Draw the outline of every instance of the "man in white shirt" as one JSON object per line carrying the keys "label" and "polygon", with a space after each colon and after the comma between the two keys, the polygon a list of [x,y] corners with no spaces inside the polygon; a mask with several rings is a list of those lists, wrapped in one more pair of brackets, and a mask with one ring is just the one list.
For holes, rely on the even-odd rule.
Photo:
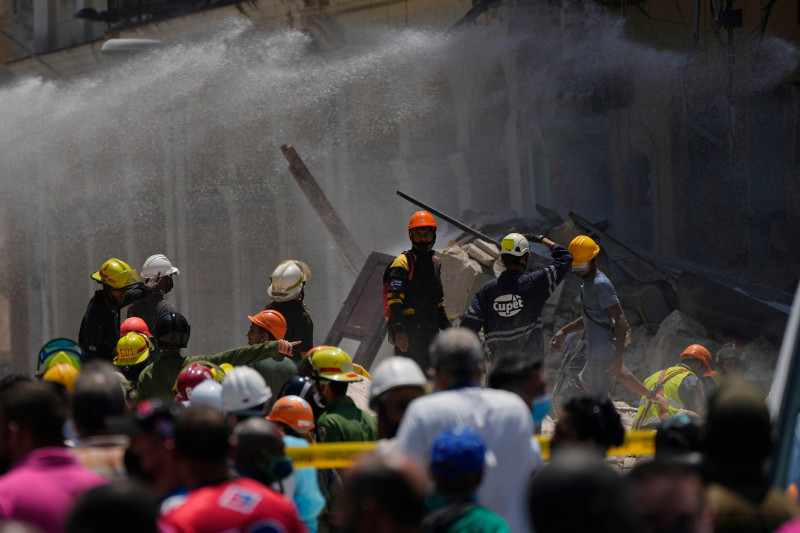
{"label": "man in white shirt", "polygon": [[405,451],[417,456],[425,464],[430,464],[430,452],[436,436],[443,431],[456,426],[467,426],[479,433],[486,443],[487,455],[483,481],[478,492],[479,502],[504,518],[512,531],[523,533],[531,530],[524,503],[530,479],[536,459],[531,444],[533,429],[531,412],[519,396],[506,391],[480,388],[484,371],[480,340],[471,330],[458,328],[440,331],[430,347],[434,382],[439,392],[413,400],[406,411],[397,433],[396,450]]}

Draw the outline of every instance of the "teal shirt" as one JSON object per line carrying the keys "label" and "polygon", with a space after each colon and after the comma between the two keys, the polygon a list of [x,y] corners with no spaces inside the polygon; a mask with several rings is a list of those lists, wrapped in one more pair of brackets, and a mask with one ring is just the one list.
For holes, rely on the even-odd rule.
{"label": "teal shirt", "polygon": [[[446,529],[442,530],[448,533],[510,533],[507,523],[498,515],[492,511],[475,503],[475,505],[467,508],[448,521]],[[440,494],[434,494],[426,498],[426,506],[429,512],[442,508],[455,502],[454,501]]]}
{"label": "teal shirt", "polygon": [[182,357],[178,352],[166,349],[162,351],[159,359],[145,368],[140,375],[137,384],[137,400],[156,398],[170,399],[174,398],[173,387],[181,370],[194,362],[206,361],[218,365],[226,363],[236,366],[246,365],[273,357],[280,356],[277,341],[268,341],[260,344],[236,348],[215,354]]}
{"label": "teal shirt", "polygon": [[342,396],[336,398],[327,406],[318,419],[318,427],[324,429],[324,442],[339,442],[372,441],[377,440],[377,423],[374,417],[358,408],[350,397]]}

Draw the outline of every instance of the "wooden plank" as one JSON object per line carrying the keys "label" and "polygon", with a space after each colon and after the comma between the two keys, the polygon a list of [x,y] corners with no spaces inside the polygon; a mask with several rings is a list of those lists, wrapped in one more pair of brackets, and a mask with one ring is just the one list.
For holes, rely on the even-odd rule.
{"label": "wooden plank", "polygon": [[359,348],[355,354],[350,354],[355,362],[369,369],[386,336],[386,329],[382,298],[383,280],[383,271],[394,260],[393,256],[373,251],[366,260],[343,305],[324,341],[325,345],[339,345],[345,337],[359,342]]}

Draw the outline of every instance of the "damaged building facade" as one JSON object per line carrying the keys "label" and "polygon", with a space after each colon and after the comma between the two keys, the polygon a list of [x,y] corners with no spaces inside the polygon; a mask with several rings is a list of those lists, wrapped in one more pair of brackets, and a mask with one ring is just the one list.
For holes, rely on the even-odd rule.
{"label": "damaged building facade", "polygon": [[[298,149],[361,250],[396,254],[406,246],[405,224],[414,207],[393,195],[399,187],[477,226],[518,216],[529,225],[534,218],[553,229],[577,213],[638,253],[654,252],[649,262],[681,273],[681,260],[707,267],[712,280],[717,272],[752,283],[785,289],[797,280],[798,184],[797,5],[778,1],[768,16],[757,6],[739,6],[715,13],[708,2],[581,2],[416,0],[377,2],[362,0],[316,1],[182,2],[196,10],[174,12],[175,2],[0,0],[0,90],[10,109],[3,112],[3,182],[0,293],[0,361],[3,369],[27,370],[30,363],[16,354],[30,354],[52,336],[74,337],[93,285],[88,277],[107,257],[122,256],[136,266],[152,253],[165,252],[182,270],[171,298],[193,323],[192,353],[208,353],[243,343],[247,315],[264,306],[268,272],[287,256],[303,260],[313,268],[307,298],[322,342],[358,277],[290,176],[278,146],[289,142]],[[138,56],[106,55],[100,49],[109,38],[159,39],[164,47]],[[459,233],[443,224],[438,248]],[[96,16],[71,17],[83,8],[92,8]]]}

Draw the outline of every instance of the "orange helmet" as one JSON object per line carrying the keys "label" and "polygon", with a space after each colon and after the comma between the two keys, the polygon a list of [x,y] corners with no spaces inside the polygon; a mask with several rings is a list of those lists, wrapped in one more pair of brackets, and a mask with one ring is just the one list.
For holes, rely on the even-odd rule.
{"label": "orange helmet", "polygon": [[287,324],[283,315],[277,311],[273,310],[265,310],[254,316],[248,316],[249,319],[255,324],[269,331],[276,340],[283,340],[287,330]]}
{"label": "orange helmet", "polygon": [[430,227],[436,230],[437,226],[436,222],[434,218],[429,212],[425,211],[418,211],[413,214],[411,218],[408,226],[408,230],[410,231],[415,228],[426,227]]}
{"label": "orange helmet", "polygon": [[681,355],[681,359],[696,358],[703,362],[707,370],[705,374],[707,376],[712,374],[711,367],[711,354],[706,348],[698,344],[693,344],[686,348]]}
{"label": "orange helmet", "polygon": [[299,433],[306,433],[315,427],[313,412],[309,403],[301,397],[293,395],[290,395],[279,398],[274,404],[270,413],[266,418],[275,422],[280,422],[292,427]]}

